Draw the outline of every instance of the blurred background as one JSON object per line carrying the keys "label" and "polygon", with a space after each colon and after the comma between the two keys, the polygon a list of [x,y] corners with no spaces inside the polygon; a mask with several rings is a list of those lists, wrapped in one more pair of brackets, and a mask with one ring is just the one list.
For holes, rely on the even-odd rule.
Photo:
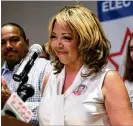
{"label": "blurred background", "polygon": [[[6,22],[15,22],[21,25],[24,29],[29,39],[31,44],[35,43],[39,43],[46,42],[48,38],[48,32],[47,28],[49,21],[54,14],[56,14],[60,9],[61,8],[68,4],[72,4],[77,2],[74,1],[2,1],[1,4],[1,24],[5,23]],[[89,8],[96,14],[97,14],[97,2],[95,1],[86,1],[84,2],[80,1],[81,4],[85,5]]]}

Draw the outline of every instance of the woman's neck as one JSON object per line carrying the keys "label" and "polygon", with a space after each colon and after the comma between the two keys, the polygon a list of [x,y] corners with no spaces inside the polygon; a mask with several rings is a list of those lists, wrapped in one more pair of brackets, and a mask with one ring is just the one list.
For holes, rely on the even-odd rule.
{"label": "woman's neck", "polygon": [[70,64],[66,65],[65,66],[65,71],[68,72],[76,72],[80,70],[80,69],[83,65],[83,63],[77,63],[73,64],[69,65]]}

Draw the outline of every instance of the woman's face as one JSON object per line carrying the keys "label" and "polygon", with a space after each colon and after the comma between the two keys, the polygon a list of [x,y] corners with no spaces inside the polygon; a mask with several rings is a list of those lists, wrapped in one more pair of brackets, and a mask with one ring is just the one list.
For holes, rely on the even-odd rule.
{"label": "woman's face", "polygon": [[133,62],[133,37],[130,42],[130,55]]}
{"label": "woman's face", "polygon": [[74,37],[70,28],[68,25],[64,25],[62,28],[61,25],[59,23],[55,22],[52,33],[50,39],[51,37],[51,46],[55,53],[59,59],[61,63],[66,64],[72,64],[80,62],[80,58],[78,48],[78,40]]}

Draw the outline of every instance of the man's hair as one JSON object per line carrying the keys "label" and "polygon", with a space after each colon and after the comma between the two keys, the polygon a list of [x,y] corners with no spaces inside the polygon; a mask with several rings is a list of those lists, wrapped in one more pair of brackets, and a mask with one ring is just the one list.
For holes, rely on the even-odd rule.
{"label": "man's hair", "polygon": [[17,27],[19,29],[20,33],[24,40],[25,42],[26,40],[26,35],[24,29],[19,25],[15,23],[9,22],[10,23],[6,23],[1,26],[1,28],[5,26],[9,26],[8,25]]}

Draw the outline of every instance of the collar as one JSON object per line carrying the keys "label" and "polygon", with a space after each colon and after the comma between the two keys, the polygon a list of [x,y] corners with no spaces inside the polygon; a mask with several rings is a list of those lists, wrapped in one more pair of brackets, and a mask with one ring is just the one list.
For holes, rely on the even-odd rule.
{"label": "collar", "polygon": [[7,72],[11,70],[8,69],[7,62],[4,62],[4,63],[1,69],[1,75],[3,75]]}
{"label": "collar", "polygon": [[8,72],[12,72],[19,67],[19,64],[17,64],[15,65],[13,70],[11,70],[13,71],[9,70],[7,63],[8,62],[4,62],[4,63],[1,69],[1,75],[3,75]]}

